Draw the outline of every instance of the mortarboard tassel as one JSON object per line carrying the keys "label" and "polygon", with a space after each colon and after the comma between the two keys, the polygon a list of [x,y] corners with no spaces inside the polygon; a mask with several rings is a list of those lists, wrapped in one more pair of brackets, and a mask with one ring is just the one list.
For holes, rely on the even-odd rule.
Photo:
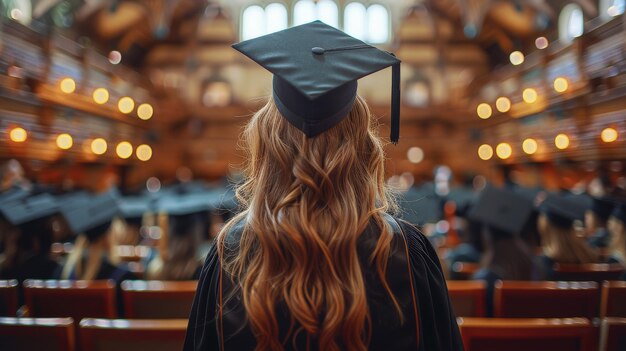
{"label": "mortarboard tassel", "polygon": [[397,64],[392,65],[392,86],[391,101],[391,123],[390,140],[396,146],[399,140],[400,118],[400,63],[395,63]]}

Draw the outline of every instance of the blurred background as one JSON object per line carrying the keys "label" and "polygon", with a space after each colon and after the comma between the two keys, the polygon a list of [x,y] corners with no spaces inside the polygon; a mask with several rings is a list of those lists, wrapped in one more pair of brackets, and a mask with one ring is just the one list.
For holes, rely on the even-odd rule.
{"label": "blurred background", "polygon": [[[230,44],[317,19],[397,55],[402,61],[402,124],[400,145],[388,147],[388,178],[404,187],[432,180],[436,165],[448,166],[454,183],[470,182],[476,174],[499,185],[508,182],[551,189],[586,187],[597,177],[607,186],[625,187],[624,166],[626,155],[624,110],[626,106],[624,0],[530,1],[457,0],[419,1],[258,1],[156,0],[114,1],[2,0],[0,42],[0,160],[5,188],[10,181],[15,159],[29,183],[51,186],[66,192],[76,188],[102,191],[114,185],[124,192],[141,191],[152,176],[164,185],[186,178],[214,181],[238,174],[242,159],[236,143],[242,126],[271,90],[271,74],[230,48]],[[365,97],[382,123],[382,135],[387,135],[391,70],[385,70],[359,81],[359,93]]]}
{"label": "blurred background", "polygon": [[[458,317],[581,317],[585,320],[563,320],[563,325],[583,325],[588,338],[594,317],[626,316],[626,284],[612,305],[605,290],[600,311],[599,290],[612,287],[607,281],[626,278],[626,0],[67,0],[0,0],[0,280],[0,316],[73,317],[44,323],[73,330],[80,325],[85,351],[91,337],[82,329],[124,332],[137,327],[141,332],[118,338],[107,333],[109,345],[134,335],[151,346],[134,349],[179,350],[202,262],[216,233],[239,209],[233,189],[241,179],[243,155],[238,138],[244,125],[271,92],[271,74],[231,48],[230,44],[319,19],[402,59],[402,96],[400,144],[387,144],[386,181],[398,191],[401,218],[421,227],[439,254]],[[391,70],[387,69],[359,80],[359,91],[380,121],[380,134],[386,139],[389,129]],[[19,320],[0,319],[0,349],[32,349],[57,343],[29,337],[8,343]],[[565,350],[559,342],[542,347],[508,341],[497,349]],[[156,331],[148,336],[146,324],[133,324],[132,318],[182,319],[166,325],[151,321]],[[174,344],[162,344],[160,328],[175,328]],[[527,301],[502,298],[506,285]],[[544,328],[541,321],[521,329],[516,321],[508,326],[516,331]],[[123,321],[91,320],[87,318],[130,318]],[[459,320],[462,332],[474,322]],[[590,300],[579,300],[584,289]]]}

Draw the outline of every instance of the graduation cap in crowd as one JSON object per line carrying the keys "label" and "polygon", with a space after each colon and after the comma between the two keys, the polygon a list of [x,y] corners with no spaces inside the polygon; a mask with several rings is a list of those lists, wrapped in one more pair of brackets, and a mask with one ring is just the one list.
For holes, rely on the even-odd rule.
{"label": "graduation cap in crowd", "polygon": [[482,193],[476,205],[472,207],[468,215],[470,219],[481,222],[491,228],[501,233],[505,233],[511,235],[516,235],[521,233],[525,226],[533,211],[533,203],[525,197],[511,191],[491,187],[487,187]]}
{"label": "graduation cap in crowd", "polygon": [[2,202],[0,205],[0,212],[7,222],[15,226],[21,226],[34,221],[48,217],[59,212],[59,205],[57,201],[52,195],[45,194],[27,197],[7,202]]}
{"label": "graduation cap in crowd", "polygon": [[115,197],[111,194],[89,196],[88,202],[81,202],[81,206],[74,206],[68,209],[67,213],[64,214],[71,230],[76,234],[85,234],[90,241],[96,240],[107,232],[114,217],[119,214],[119,209]]}
{"label": "graduation cap in crowd", "polygon": [[25,198],[29,196],[29,192],[20,187],[16,186],[14,186],[0,193],[0,203],[4,203]]}
{"label": "graduation cap in crowd", "polygon": [[613,217],[617,219],[626,224],[626,202],[622,202],[616,206],[613,211],[611,215]]}
{"label": "graduation cap in crowd", "polygon": [[208,212],[213,209],[210,199],[204,194],[194,194],[190,195],[173,195],[162,198],[158,205],[159,211],[167,214],[169,219],[169,233],[173,236],[185,236],[193,233],[194,231],[207,229],[209,219]]}
{"label": "graduation cap in crowd", "polygon": [[474,206],[478,199],[478,195],[473,189],[466,187],[458,187],[450,190],[449,194],[447,196],[447,201],[451,201],[455,203],[455,215],[459,217],[466,217],[468,214],[472,206]]}
{"label": "graduation cap in crowd", "polygon": [[611,215],[615,206],[614,201],[607,197],[593,197],[593,201],[590,210],[595,214],[602,220],[606,221]]}
{"label": "graduation cap in crowd", "polygon": [[391,54],[376,48],[348,35],[341,31],[320,21],[314,21],[236,44],[232,46],[273,74],[273,96],[275,104],[283,116],[294,126],[310,137],[314,137],[336,125],[344,119],[352,108],[357,92],[357,80],[392,65],[391,142],[397,143],[399,136],[400,81],[400,61]]}
{"label": "graduation cap in crowd", "polygon": [[442,219],[443,200],[438,196],[429,188],[424,187],[422,188],[411,188],[407,191],[399,196],[398,203],[400,207],[401,213],[400,217],[405,220],[416,225],[423,225],[429,223],[435,223]]}
{"label": "graduation cap in crowd", "polygon": [[120,216],[126,220],[129,223],[136,225],[141,225],[143,219],[144,213],[151,212],[150,199],[144,196],[134,196],[132,197],[120,197],[117,202],[118,204]]}
{"label": "graduation cap in crowd", "polygon": [[572,199],[557,195],[551,194],[547,196],[547,197],[539,207],[540,212],[546,215],[549,221],[554,225],[559,227],[568,229],[572,227],[575,221],[583,221],[584,219],[585,207],[581,204],[574,201]]}

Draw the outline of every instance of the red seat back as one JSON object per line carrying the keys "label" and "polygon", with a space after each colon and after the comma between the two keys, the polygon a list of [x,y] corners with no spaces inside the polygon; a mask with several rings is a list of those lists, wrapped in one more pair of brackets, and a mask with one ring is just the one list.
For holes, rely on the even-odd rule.
{"label": "red seat back", "polygon": [[17,280],[0,280],[0,316],[15,316],[18,308],[18,284]]}
{"label": "red seat back", "polygon": [[0,317],[0,350],[23,351],[41,350],[52,351],[75,351],[75,331],[72,318],[24,318]]}
{"label": "red seat back", "polygon": [[130,319],[135,318],[153,319],[174,318],[188,318],[197,286],[197,281],[124,281],[122,285],[125,313],[125,317]]}
{"label": "red seat back", "polygon": [[177,351],[182,349],[188,320],[184,319],[155,320],[95,319],[87,318],[80,321],[80,344],[83,351],[111,350],[124,351],[148,350],[153,351]]}
{"label": "red seat back", "polygon": [[463,317],[485,317],[485,303],[486,285],[484,281],[451,281],[447,281],[449,296],[455,312],[456,316]]}

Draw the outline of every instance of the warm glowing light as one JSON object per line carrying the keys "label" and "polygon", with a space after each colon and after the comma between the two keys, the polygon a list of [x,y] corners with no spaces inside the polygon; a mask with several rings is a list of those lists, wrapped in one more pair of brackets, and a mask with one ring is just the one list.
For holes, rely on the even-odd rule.
{"label": "warm glowing light", "polygon": [[504,159],[508,159],[512,154],[512,147],[507,143],[501,143],[497,145],[496,149],[496,153],[499,158]]}
{"label": "warm glowing light", "polygon": [[108,146],[106,140],[102,138],[95,138],[91,143],[91,150],[94,154],[99,155],[100,155],[104,154],[107,150]]}
{"label": "warm glowing light", "polygon": [[506,97],[499,97],[496,101],[496,109],[500,112],[504,113],[509,111],[511,107],[511,103],[509,99]]}
{"label": "warm glowing light", "polygon": [[623,9],[621,12],[617,5],[610,5],[607,10],[607,14],[612,17],[615,17],[623,13]]}
{"label": "warm glowing light", "polygon": [[150,104],[146,103],[145,103],[138,106],[137,113],[138,117],[143,120],[147,120],[151,118],[153,115],[153,108]]}
{"label": "warm glowing light", "polygon": [[560,93],[565,92],[568,88],[568,84],[569,86],[567,79],[562,77],[559,77],[555,79],[553,84],[554,86],[554,90]]}
{"label": "warm glowing light", "polygon": [[15,8],[10,11],[10,15],[11,19],[18,21],[22,19],[23,15],[22,11],[19,9]]}
{"label": "warm glowing light", "polygon": [[616,129],[609,127],[602,130],[601,135],[601,140],[606,143],[608,143],[616,141],[618,137],[618,133]]}
{"label": "warm glowing light", "polygon": [[510,62],[514,65],[519,65],[523,63],[525,58],[524,57],[523,53],[519,51],[515,51],[510,54]]}
{"label": "warm glowing light", "polygon": [[108,58],[111,64],[112,64],[116,65],[120,63],[122,59],[122,56],[120,52],[116,50],[114,50],[109,53]]}
{"label": "warm glowing light", "polygon": [[490,145],[484,144],[478,147],[478,156],[483,160],[488,160],[492,158],[493,156],[493,149]]}
{"label": "warm glowing light", "polygon": [[563,150],[569,147],[570,141],[569,137],[567,135],[563,134],[559,134],[555,137],[554,141],[555,145],[558,149]]}
{"label": "warm glowing light", "polygon": [[492,113],[492,109],[490,105],[486,103],[482,103],[477,106],[477,112],[478,116],[482,119],[487,119],[491,117]]}
{"label": "warm glowing light", "polygon": [[139,160],[143,161],[147,161],[151,159],[152,155],[152,149],[149,145],[143,144],[137,147],[136,151],[136,155]]}
{"label": "warm glowing light", "polygon": [[125,114],[128,114],[132,112],[135,104],[133,99],[127,96],[119,99],[118,103],[118,107],[119,111]]}
{"label": "warm glowing light", "polygon": [[537,99],[537,93],[535,89],[531,88],[525,88],[523,92],[523,100],[527,103],[534,103]]}
{"label": "warm glowing light", "polygon": [[133,147],[132,146],[129,142],[125,141],[118,143],[116,150],[117,156],[123,159],[127,159],[128,158],[132,155],[133,151]]}
{"label": "warm glowing light", "polygon": [[419,147],[411,147],[407,152],[407,157],[410,162],[416,164],[420,163],[424,158],[424,151]]}
{"label": "warm glowing light", "polygon": [[24,142],[27,138],[27,134],[26,130],[20,127],[12,128],[9,134],[10,138],[13,142],[19,142],[17,143]]}
{"label": "warm glowing light", "polygon": [[538,144],[536,140],[531,138],[530,138],[523,140],[522,148],[525,153],[531,155],[537,152],[538,148]]}
{"label": "warm glowing light", "polygon": [[108,102],[109,98],[109,93],[107,89],[105,88],[98,88],[94,90],[93,95],[93,100],[98,104],[104,104]]}
{"label": "warm glowing light", "polygon": [[537,48],[541,50],[547,48],[549,44],[547,38],[543,37],[539,37],[535,40],[535,44]]}
{"label": "warm glowing light", "polygon": [[65,150],[70,149],[73,145],[73,141],[72,136],[66,133],[62,134],[58,135],[56,139],[56,143],[59,148]]}
{"label": "warm glowing light", "polygon": [[74,80],[71,78],[65,78],[61,80],[60,84],[60,88],[62,92],[69,94],[74,92],[76,88],[76,84]]}

